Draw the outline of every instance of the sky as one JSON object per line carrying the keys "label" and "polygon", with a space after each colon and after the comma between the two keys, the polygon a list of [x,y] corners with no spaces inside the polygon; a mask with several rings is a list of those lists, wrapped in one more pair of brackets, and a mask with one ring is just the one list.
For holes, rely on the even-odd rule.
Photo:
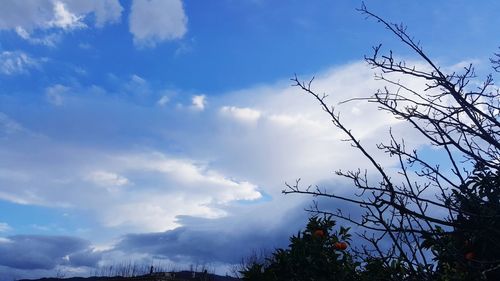
{"label": "sky", "polygon": [[[385,84],[373,79],[375,72],[362,59],[378,44],[416,65],[423,63],[380,25],[358,13],[361,1],[235,0],[196,1],[192,0],[1,0],[0,17],[0,279],[52,276],[62,272],[65,276],[86,275],[96,268],[126,262],[165,264],[178,269],[205,264],[221,275],[253,252],[286,246],[289,236],[305,226],[308,214],[304,210],[313,198],[281,194],[286,182],[292,183],[299,178],[306,185],[321,185],[341,194],[353,192],[351,184],[334,176],[333,170],[362,168],[367,164],[358,152],[341,140],[344,136],[333,127],[314,99],[292,86],[290,79],[296,74],[305,81],[315,76],[314,90],[329,94],[328,102],[337,106],[347,124],[365,144],[387,139],[389,127],[425,152],[426,143],[404,124],[364,102],[338,103],[349,98],[369,96]],[[404,22],[429,56],[445,69],[457,70],[472,61],[477,67],[478,77],[492,71],[487,62],[499,45],[499,1],[370,1],[364,2],[371,11],[392,22]],[[393,159],[384,157],[372,146],[372,150],[387,168],[395,164]],[[422,81],[402,80],[417,89],[423,89]],[[331,207],[349,207],[341,202],[324,202]]]}

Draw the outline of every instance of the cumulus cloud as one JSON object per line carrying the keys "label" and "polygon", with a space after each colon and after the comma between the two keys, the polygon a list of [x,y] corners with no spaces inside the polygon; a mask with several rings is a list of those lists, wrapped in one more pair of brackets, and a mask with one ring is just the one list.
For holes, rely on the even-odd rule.
{"label": "cumulus cloud", "polygon": [[220,110],[220,112],[224,115],[242,122],[247,122],[251,123],[255,122],[261,117],[261,113],[260,111],[249,108],[243,108],[232,106],[223,106]]}
{"label": "cumulus cloud", "polygon": [[0,53],[0,73],[6,75],[11,75],[24,74],[29,73],[29,70],[39,68],[40,66],[40,60],[38,60],[21,51],[4,51]]}
{"label": "cumulus cloud", "polygon": [[122,171],[135,174],[139,173],[148,174],[150,178],[156,180],[157,187],[142,184],[142,188],[150,189],[139,192],[131,189],[131,194],[135,194],[133,199],[128,202],[123,202],[104,212],[103,222],[109,226],[121,226],[138,227],[152,231],[160,231],[178,227],[177,216],[186,215],[208,218],[215,218],[227,215],[221,206],[236,200],[255,200],[262,197],[256,185],[246,181],[238,181],[229,178],[214,170],[208,168],[201,164],[197,164],[187,159],[176,159],[157,152],[156,153],[119,155],[115,157],[116,164],[121,166]]}
{"label": "cumulus cloud", "polygon": [[14,30],[22,38],[27,40],[32,43],[53,46],[58,41],[59,37],[58,30],[65,31],[87,27],[88,18],[93,15],[95,26],[101,27],[108,23],[119,22],[121,15],[123,9],[118,0],[99,0],[79,1],[63,0],[59,1],[45,0],[31,0],[23,1],[7,0],[2,2],[2,8],[0,11],[0,30]]}
{"label": "cumulus cloud", "polygon": [[64,30],[68,30],[87,27],[87,25],[82,22],[82,16],[78,16],[74,14],[67,10],[64,3],[60,2],[54,2],[54,18],[47,23],[51,27],[61,28]]}
{"label": "cumulus cloud", "polygon": [[192,108],[196,110],[204,110],[206,105],[206,96],[204,95],[197,95],[193,96],[191,101],[192,103]]}
{"label": "cumulus cloud", "polygon": [[133,0],[129,21],[129,29],[133,36],[134,43],[138,46],[155,47],[159,42],[178,39],[182,38],[187,31],[187,17],[184,11],[183,5],[181,0],[155,0],[141,1]]}
{"label": "cumulus cloud", "polygon": [[120,175],[111,172],[103,171],[94,171],[87,176],[86,179],[92,182],[97,185],[104,186],[121,186],[125,185],[129,183],[128,179]]}

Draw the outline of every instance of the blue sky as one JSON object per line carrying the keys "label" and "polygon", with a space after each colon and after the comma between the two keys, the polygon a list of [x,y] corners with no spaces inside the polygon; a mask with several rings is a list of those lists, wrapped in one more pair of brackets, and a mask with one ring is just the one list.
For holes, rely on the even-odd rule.
{"label": "blue sky", "polygon": [[[303,226],[307,216],[303,211],[312,198],[280,195],[285,181],[292,182],[300,176],[306,184],[322,184],[340,192],[350,192],[350,184],[334,177],[332,171],[366,165],[360,155],[338,140],[343,136],[333,129],[314,100],[292,87],[289,79],[296,73],[305,79],[316,76],[315,89],[329,93],[332,105],[351,97],[368,96],[384,84],[373,80],[373,71],[362,60],[378,43],[419,66],[418,59],[380,25],[357,12],[361,1],[304,1],[234,0],[78,1],[60,0],[24,1],[4,0],[0,13],[0,274],[5,278],[47,276],[61,270],[70,275],[86,275],[93,267],[128,261],[149,263],[153,260],[184,266],[208,263],[222,273],[252,251],[286,245],[287,237]],[[465,63],[475,62],[480,76],[489,72],[488,58],[497,50],[500,2],[492,1],[458,1],[365,1],[368,8],[389,21],[408,24],[409,32],[421,41],[425,51],[444,68],[458,71]],[[404,125],[365,103],[350,103],[339,106],[348,123],[366,143],[385,139],[389,127],[397,128],[402,136],[409,136],[411,145],[425,149],[423,141]],[[421,81],[405,81],[416,88],[422,87]],[[391,167],[393,160],[381,158],[380,162]]]}

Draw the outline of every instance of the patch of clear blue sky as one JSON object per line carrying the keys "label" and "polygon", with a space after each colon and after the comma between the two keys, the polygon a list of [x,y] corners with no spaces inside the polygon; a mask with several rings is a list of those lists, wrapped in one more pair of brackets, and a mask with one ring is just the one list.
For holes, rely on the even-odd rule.
{"label": "patch of clear blue sky", "polygon": [[79,229],[86,227],[86,222],[84,217],[67,212],[63,210],[41,206],[18,204],[0,200],[0,222],[6,223],[10,226],[10,230],[6,231],[5,234],[18,234],[63,235],[73,235]]}
{"label": "patch of clear blue sky", "polygon": [[[186,0],[185,9],[188,19],[188,31],[184,38],[178,41],[161,43],[155,48],[138,48],[134,46],[128,28],[129,1],[121,1],[124,9],[121,23],[98,29],[92,28],[63,33],[61,42],[54,48],[32,45],[19,38],[12,32],[0,32],[1,51],[23,50],[35,58],[45,57],[49,60],[41,64],[41,68],[28,74],[0,78],[0,110],[21,120],[31,112],[42,115],[48,105],[42,102],[44,88],[55,84],[90,86],[94,84],[114,94],[123,90],[112,76],[124,82],[134,74],[144,77],[155,91],[168,88],[184,92],[217,95],[225,92],[273,82],[291,77],[293,73],[311,75],[333,66],[361,59],[364,54],[370,54],[372,45],[383,43],[396,49],[396,53],[406,56],[412,56],[411,52],[401,46],[391,34],[371,19],[367,20],[356,10],[360,5],[361,1],[313,1],[285,0],[280,1],[250,0],[226,0],[210,1]],[[390,21],[407,23],[409,33],[419,39],[430,56],[447,65],[464,59],[487,58],[500,44],[499,18],[500,2],[492,0],[488,1],[376,1],[365,1],[369,9]],[[7,222],[19,233],[41,233],[29,225],[44,225],[61,224],[72,228],[72,222],[64,217],[62,211],[43,207],[19,205],[0,201],[0,221]],[[76,67],[85,70],[86,74],[77,74]]]}

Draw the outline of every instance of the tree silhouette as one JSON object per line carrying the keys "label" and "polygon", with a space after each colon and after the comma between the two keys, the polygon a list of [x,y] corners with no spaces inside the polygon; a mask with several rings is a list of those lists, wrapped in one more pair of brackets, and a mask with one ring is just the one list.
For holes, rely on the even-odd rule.
{"label": "tree silhouette", "polygon": [[[284,193],[305,194],[348,202],[358,206],[364,211],[360,217],[354,217],[340,210],[331,210],[323,207],[316,200],[308,211],[340,218],[363,230],[357,234],[367,242],[356,250],[357,255],[362,258],[365,272],[399,267],[404,273],[398,276],[394,275],[379,280],[500,280],[500,91],[494,85],[493,74],[488,75],[479,85],[472,63],[459,72],[446,73],[425,53],[421,45],[408,34],[406,26],[389,22],[369,11],[364,4],[358,11],[370,18],[376,20],[419,57],[423,64],[411,65],[394,57],[392,51],[383,54],[381,45],[374,47],[372,56],[365,56],[365,61],[379,72],[375,77],[391,86],[378,90],[375,94],[361,99],[377,105],[379,109],[407,122],[434,147],[434,151],[445,154],[445,159],[436,164],[420,154],[417,150],[408,148],[404,139],[398,139],[395,132],[390,129],[388,142],[377,144],[377,148],[398,161],[397,177],[379,163],[380,162],[342,121],[338,112],[326,103],[326,95],[315,92],[312,86],[313,79],[305,83],[296,77],[292,79],[295,85],[316,99],[331,119],[333,125],[344,133],[347,139],[370,163],[371,170],[337,171],[337,175],[350,179],[361,193],[350,196],[341,196],[321,187],[301,186],[300,181],[287,185]],[[426,86],[425,91],[418,91],[395,77],[403,76],[422,81]],[[500,72],[500,54],[495,54],[491,61],[494,72]]]}

